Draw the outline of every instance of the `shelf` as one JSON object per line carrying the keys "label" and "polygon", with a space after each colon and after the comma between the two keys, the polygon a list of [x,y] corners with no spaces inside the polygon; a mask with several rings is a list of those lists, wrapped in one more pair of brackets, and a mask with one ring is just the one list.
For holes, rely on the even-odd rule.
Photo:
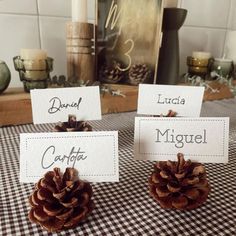
{"label": "shelf", "polygon": [[[32,115],[30,95],[29,93],[25,93],[22,88],[13,88],[9,89],[0,95],[0,126],[7,125],[14,125],[32,123]],[[115,113],[133,111],[137,109],[138,90],[138,86],[134,86],[113,84],[112,85],[108,85],[112,90],[121,92],[121,95],[117,96],[118,95],[113,96],[108,93],[101,94],[101,104],[102,114]],[[217,91],[213,93],[210,89],[205,91],[203,100],[208,101],[232,98],[233,95],[227,86],[214,81],[209,83],[211,88]],[[186,84],[180,84],[183,85],[188,85]]]}
{"label": "shelf", "polygon": [[[14,125],[32,123],[32,114],[30,94],[24,92],[22,88],[11,88],[6,91],[0,95],[0,126],[7,125]],[[122,112],[133,111],[137,109],[138,87],[134,86],[122,85],[109,85],[112,89],[116,91],[120,91],[122,95],[117,95],[113,96],[113,95],[107,93],[101,94],[101,104],[102,114],[115,113]]]}

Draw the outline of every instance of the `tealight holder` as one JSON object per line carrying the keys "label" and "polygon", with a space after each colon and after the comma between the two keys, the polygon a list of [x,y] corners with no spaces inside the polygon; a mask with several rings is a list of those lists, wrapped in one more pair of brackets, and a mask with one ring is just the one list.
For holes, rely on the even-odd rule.
{"label": "tealight holder", "polygon": [[196,58],[189,56],[187,57],[188,73],[194,75],[198,75],[202,77],[204,77],[208,74],[210,65],[212,62],[212,58],[208,59],[202,58]]}
{"label": "tealight holder", "polygon": [[47,59],[35,60],[31,59],[31,60],[22,59],[19,55],[13,58],[13,59],[15,70],[19,72],[19,76],[24,85],[24,88],[25,92],[30,92],[31,89],[40,89],[47,88],[48,86],[48,81],[50,78],[50,74],[53,70],[53,59],[49,57],[45,58]]}
{"label": "tealight holder", "polygon": [[213,62],[210,69],[211,71],[215,71],[216,72],[221,76],[225,78],[230,78],[232,76],[233,78],[234,67],[233,60],[229,59],[221,58],[214,58]]}

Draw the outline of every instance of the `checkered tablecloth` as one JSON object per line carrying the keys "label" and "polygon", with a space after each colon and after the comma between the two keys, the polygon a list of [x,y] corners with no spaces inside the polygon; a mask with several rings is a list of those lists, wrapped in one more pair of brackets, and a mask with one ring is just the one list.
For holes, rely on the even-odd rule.
{"label": "checkered tablecloth", "polygon": [[[153,162],[149,161],[135,161],[133,158],[133,133],[135,112],[105,115],[101,121],[95,121],[91,123],[95,130],[119,130],[120,183],[92,183],[94,191],[94,199],[96,206],[92,214],[83,224],[72,230],[64,231],[55,235],[130,235],[152,235],[159,236],[178,235],[182,236],[186,235],[197,236],[195,235],[231,236],[236,235],[235,224],[236,226],[236,157],[236,99],[209,102],[204,102],[202,110],[202,116],[230,116],[229,164],[205,164],[211,186],[211,192],[207,201],[203,206],[191,211],[186,211],[164,210],[149,196],[147,180],[153,169]],[[28,197],[33,189],[33,184],[23,184],[19,183],[19,133],[26,132],[46,132],[50,131],[53,125],[29,125],[5,127],[0,129],[0,182],[1,186],[0,201],[0,235],[48,235],[48,233],[28,220],[27,215],[29,210]]]}

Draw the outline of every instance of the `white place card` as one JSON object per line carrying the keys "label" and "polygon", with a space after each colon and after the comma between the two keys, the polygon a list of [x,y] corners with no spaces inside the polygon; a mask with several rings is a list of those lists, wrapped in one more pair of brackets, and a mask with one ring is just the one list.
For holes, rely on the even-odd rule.
{"label": "white place card", "polygon": [[135,159],[144,160],[176,160],[177,153],[183,153],[186,158],[195,161],[210,163],[224,163],[228,162],[228,152],[229,130],[229,118],[216,117],[214,118],[169,118],[135,117],[135,124],[134,147],[134,153]]}
{"label": "white place card", "polygon": [[68,167],[73,167],[78,170],[80,178],[93,182],[115,182],[119,180],[118,153],[118,131],[108,131],[106,132],[82,132],[52,133],[24,133],[20,134],[20,182],[28,183],[31,182],[37,182],[48,171],[58,166],[63,171]]}
{"label": "white place card", "polygon": [[137,114],[154,115],[162,115],[160,114],[166,115],[170,109],[177,112],[177,116],[186,117],[199,117],[200,115],[204,91],[204,87],[194,86],[181,86],[163,85],[139,84],[138,103]]}
{"label": "white place card", "polygon": [[47,123],[64,122],[68,120],[68,114],[76,115],[77,120],[101,120],[101,107],[99,87],[97,86],[90,86],[88,87],[65,88],[47,89],[35,89],[30,91],[31,95],[32,110],[33,116],[33,120],[34,124]]}

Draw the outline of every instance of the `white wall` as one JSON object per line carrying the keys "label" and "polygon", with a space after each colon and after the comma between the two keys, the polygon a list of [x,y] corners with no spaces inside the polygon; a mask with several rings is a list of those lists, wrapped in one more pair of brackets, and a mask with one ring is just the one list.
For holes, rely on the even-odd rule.
{"label": "white wall", "polygon": [[187,68],[186,63],[186,57],[192,54],[192,51],[208,51],[212,53],[213,57],[222,57],[224,52],[224,48],[227,31],[232,30],[236,30],[236,0],[179,0],[180,7],[188,9],[188,14],[184,25],[181,29],[179,33],[180,47],[180,72],[182,73],[186,72]]}
{"label": "white wall", "polygon": [[[43,48],[49,53],[47,54],[55,59],[53,75],[66,74],[65,39],[65,22],[70,20],[71,14],[71,0],[0,0],[0,60],[4,60],[10,68],[12,75],[12,79],[10,87],[22,87],[22,83],[19,81],[19,77],[13,66],[12,58],[19,54],[20,48]],[[188,10],[187,19],[179,34],[180,38],[181,73],[186,72],[186,56],[191,55],[192,51],[199,50],[210,51],[214,57],[218,57],[222,56],[226,35],[227,31],[231,29],[236,30],[236,0],[179,0],[179,6]],[[94,14],[94,0],[88,0],[89,9],[88,11],[89,21],[93,22],[95,17]]]}

